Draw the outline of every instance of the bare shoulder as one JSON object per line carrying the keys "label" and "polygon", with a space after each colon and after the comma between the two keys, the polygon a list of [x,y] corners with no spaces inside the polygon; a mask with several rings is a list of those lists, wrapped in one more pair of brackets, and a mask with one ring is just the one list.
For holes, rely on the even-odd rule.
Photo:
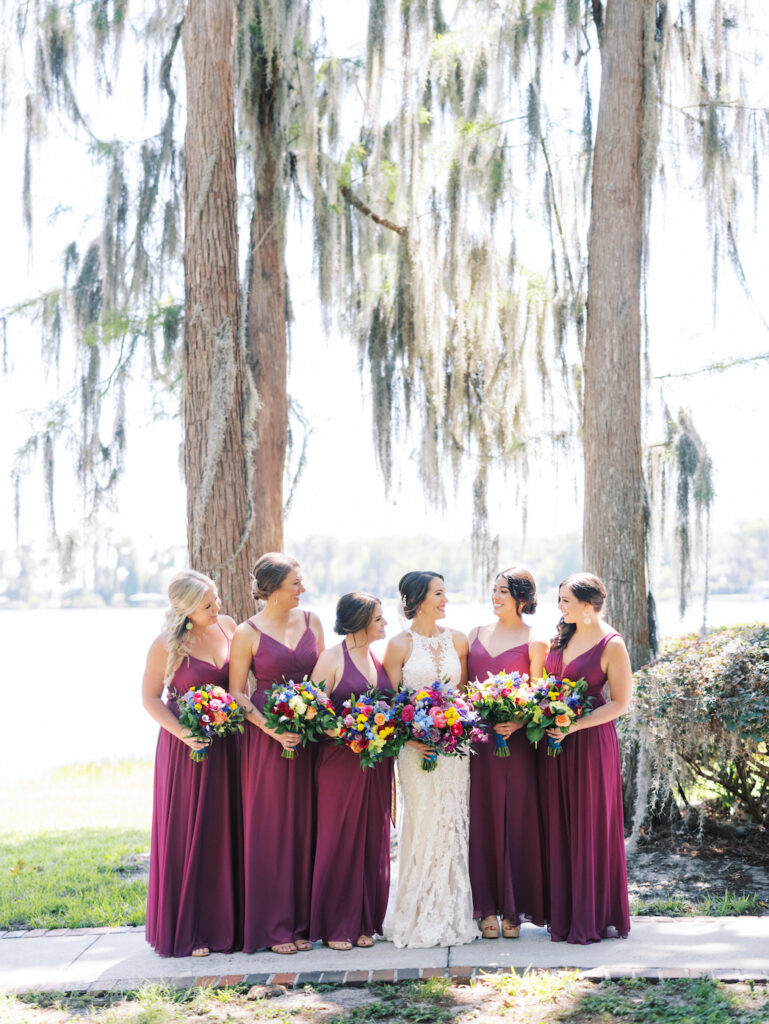
{"label": "bare shoulder", "polygon": [[390,639],[387,643],[385,654],[406,654],[410,653],[413,641],[409,631],[403,630]]}
{"label": "bare shoulder", "polygon": [[252,617],[235,626],[234,635],[239,638],[246,636],[249,637],[258,636],[260,632],[259,628]]}
{"label": "bare shoulder", "polygon": [[343,653],[341,644],[337,644],[325,649],[321,653],[316,664],[316,668],[320,668],[323,671],[339,668],[343,663]]}
{"label": "bare shoulder", "polygon": [[237,628],[237,624],[231,616],[219,614],[218,619],[229,638],[233,636]]}
{"label": "bare shoulder", "polygon": [[472,643],[475,639],[479,637],[482,630],[486,626],[480,625],[474,627],[469,631],[468,636],[468,643]]}
{"label": "bare shoulder", "polygon": [[168,650],[166,644],[166,638],[164,634],[159,634],[153,641],[148,652],[148,662],[157,662],[161,660],[165,661],[168,655]]}
{"label": "bare shoulder", "polygon": [[311,629],[315,632],[322,631],[322,624],[320,619],[318,615],[313,612],[309,612],[309,624]]}
{"label": "bare shoulder", "polygon": [[461,631],[452,628],[450,630],[455,648],[460,652],[468,650],[468,638],[466,634]]}

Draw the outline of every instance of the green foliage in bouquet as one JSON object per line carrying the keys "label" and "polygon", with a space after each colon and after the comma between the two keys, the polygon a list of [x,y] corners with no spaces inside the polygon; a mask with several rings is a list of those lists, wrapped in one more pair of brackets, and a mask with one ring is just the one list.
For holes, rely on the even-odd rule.
{"label": "green foliage in bouquet", "polygon": [[758,824],[769,824],[769,624],[758,623],[717,629],[704,638],[690,635],[668,639],[658,660],[636,672],[633,723],[653,760],[656,775],[665,774],[685,790],[701,779],[714,788],[728,805]]}

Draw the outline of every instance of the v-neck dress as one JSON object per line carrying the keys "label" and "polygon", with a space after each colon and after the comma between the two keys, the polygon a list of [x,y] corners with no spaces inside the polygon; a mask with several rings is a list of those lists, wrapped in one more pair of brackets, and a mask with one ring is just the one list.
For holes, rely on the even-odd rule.
{"label": "v-neck dress", "polygon": [[[493,733],[486,744],[477,744],[470,760],[470,827],[469,864],[475,917],[481,919],[496,915],[510,920],[518,926],[523,918],[541,926],[545,923],[544,847],[538,797],[538,779],[536,749],[526,738],[525,729],[518,729],[508,739],[509,757],[496,757]],[[476,635],[470,649],[468,659],[468,678],[482,680],[501,671],[529,674],[530,668],[528,644],[516,646],[492,657]]]}
{"label": "v-neck dress", "polygon": [[[188,957],[194,948],[206,946],[212,951],[229,952],[240,948],[242,937],[242,832],[239,761],[240,735],[215,739],[204,762],[196,763],[190,757],[190,747],[161,727],[155,757],[151,843],[145,938],[161,956]],[[221,667],[189,656],[184,659],[168,685],[165,702],[177,719],[180,713],[172,693],[185,694],[189,689],[209,684],[228,687],[229,660]]]}
{"label": "v-neck dress", "polygon": [[[282,758],[282,745],[253,724],[247,723],[242,745],[241,764],[245,861],[244,952],[254,952],[261,948],[308,938],[315,820],[314,805],[313,753],[310,747],[297,746],[293,760]],[[252,666],[257,685],[250,699],[261,712],[267,692],[276,682],[299,681],[310,674],[318,657],[318,644],[309,624],[309,614],[305,612],[305,630],[295,648],[289,648],[262,631]]]}
{"label": "v-neck dress", "polygon": [[[360,766],[359,757],[343,745],[321,741],[317,764],[317,840],[313,877],[310,938],[328,941],[347,941],[355,943],[359,936],[381,934],[387,905],[390,880],[390,816],[393,775],[393,758],[386,758],[378,764],[364,770]],[[337,712],[351,695],[359,696],[368,689],[368,682],[352,660],[343,642],[344,670],[331,695],[331,700]],[[391,686],[382,666],[372,654],[377,673],[377,690],[390,691]]]}
{"label": "v-neck dress", "polygon": [[[547,858],[551,939],[581,944],[597,942],[613,933],[624,938],[630,931],[620,762],[617,735],[613,720],[566,736],[559,756],[547,757],[545,739],[538,746],[538,766],[540,774],[540,793]],[[606,702],[602,692],[607,680],[600,661],[607,643],[619,633],[606,634],[596,645],[564,665],[562,650],[549,651],[544,669],[559,678],[586,679],[593,711]]]}

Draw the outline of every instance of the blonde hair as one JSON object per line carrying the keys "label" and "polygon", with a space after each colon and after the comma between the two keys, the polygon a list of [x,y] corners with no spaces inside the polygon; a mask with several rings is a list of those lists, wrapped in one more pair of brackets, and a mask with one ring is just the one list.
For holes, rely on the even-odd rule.
{"label": "blonde hair", "polygon": [[174,673],[184,657],[189,656],[190,632],[187,628],[188,617],[198,606],[209,589],[215,585],[213,580],[204,574],[191,569],[176,573],[167,586],[170,606],[166,613],[163,629],[163,635],[168,654],[164,679],[164,685]]}

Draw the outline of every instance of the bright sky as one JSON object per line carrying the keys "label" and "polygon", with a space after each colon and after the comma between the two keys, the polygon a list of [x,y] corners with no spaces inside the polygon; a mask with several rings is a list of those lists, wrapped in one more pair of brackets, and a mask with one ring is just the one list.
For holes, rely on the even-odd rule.
{"label": "bright sky", "polygon": [[[387,499],[374,462],[369,388],[357,371],[357,354],[350,339],[324,336],[312,277],[311,242],[297,225],[290,235],[288,258],[294,313],[290,390],[312,427],[308,461],[285,526],[288,539],[315,532],[347,537],[424,532],[458,539],[471,530],[470,483],[465,480],[443,510],[427,508],[416,477],[416,437],[405,439],[397,456],[395,493]],[[760,315],[769,321],[769,298],[761,286],[765,268],[765,238],[742,224],[742,257],[754,295],[759,293],[760,311],[748,302],[728,266],[722,268],[719,319],[713,326],[708,239],[702,220],[703,203],[694,178],[681,189],[669,184],[667,201],[657,194],[653,215],[649,304],[652,372],[657,375],[694,369],[734,356],[749,356],[769,350],[769,337]],[[717,495],[713,515],[713,529],[725,530],[738,521],[769,516],[769,486],[757,454],[761,449],[769,375],[769,362],[721,373],[655,383],[674,414],[680,405],[690,410],[715,463]],[[132,396],[126,473],[109,526],[117,537],[129,533],[144,550],[185,542],[185,500],[178,470],[179,421],[151,422],[145,387],[136,387]],[[38,243],[32,263],[28,262],[21,222],[22,139],[18,117],[11,116],[3,129],[3,152],[13,156],[0,162],[0,187],[5,243],[0,251],[0,310],[57,281],[60,246]],[[35,332],[8,326],[8,376],[0,379],[0,473],[8,479],[15,449],[27,431],[25,410],[36,407],[41,397],[40,354]],[[579,467],[535,465],[528,483],[530,534],[544,536],[580,529]],[[49,148],[35,166],[35,209],[42,211],[73,203],[71,181],[77,145],[61,139],[55,155]],[[45,535],[40,472],[36,471],[24,482],[22,541],[41,541]],[[499,473],[492,487],[491,525],[494,531],[510,533],[516,481]],[[60,523],[77,519],[78,500],[70,483],[71,471],[60,459]],[[3,549],[12,547],[11,494],[3,490],[0,511]],[[340,0],[327,5],[328,32],[351,8]],[[59,217],[61,237],[75,230],[74,213]],[[44,240],[52,237],[41,211],[36,235]],[[94,221],[81,236],[84,249],[96,227]]]}

